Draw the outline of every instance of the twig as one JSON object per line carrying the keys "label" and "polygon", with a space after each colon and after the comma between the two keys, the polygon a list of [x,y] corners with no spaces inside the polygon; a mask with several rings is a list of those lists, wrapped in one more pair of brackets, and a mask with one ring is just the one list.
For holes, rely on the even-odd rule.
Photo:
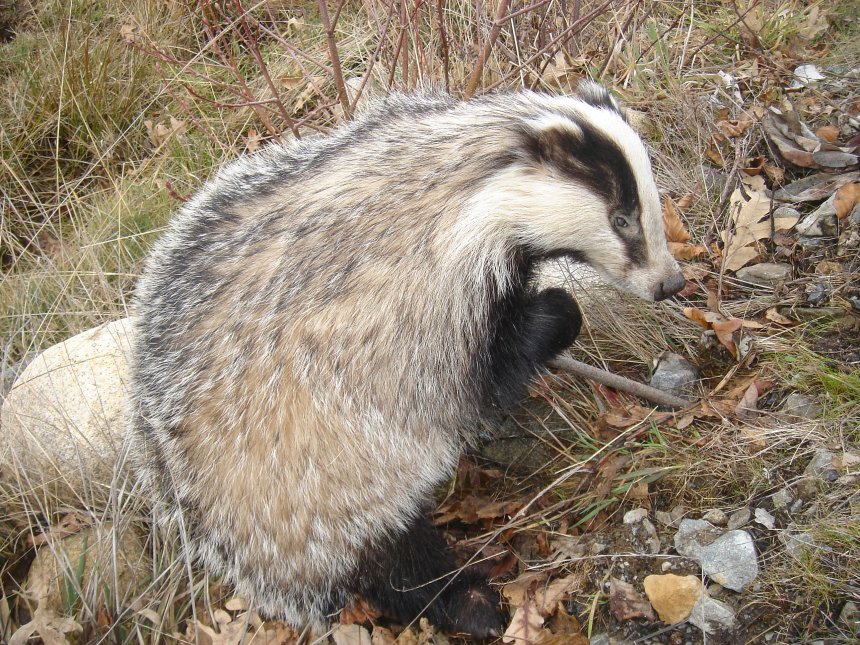
{"label": "twig", "polygon": [[[344,112],[344,118],[348,120],[352,117],[349,101],[344,80],[336,42],[334,34],[334,26],[330,20],[328,11],[325,0],[319,0],[318,4],[319,6],[320,16],[326,36],[330,57],[330,61],[338,94],[339,100]],[[340,4],[337,10],[338,16],[340,11]]]}
{"label": "twig", "polygon": [[499,5],[494,21],[487,39],[473,70],[464,95],[466,99],[471,98],[480,80],[484,66],[489,56],[503,23],[509,4],[508,0],[499,0]]}
{"label": "twig", "polygon": [[587,364],[566,356],[560,356],[550,361],[549,365],[578,376],[583,377],[601,384],[642,398],[666,407],[675,408],[682,408],[688,406],[691,401],[675,396],[664,391]]}
{"label": "twig", "polygon": [[450,66],[448,45],[448,41],[445,27],[444,10],[443,4],[444,0],[437,0],[437,11],[440,34],[440,45],[443,62],[444,79],[446,92],[450,92],[449,70]]}

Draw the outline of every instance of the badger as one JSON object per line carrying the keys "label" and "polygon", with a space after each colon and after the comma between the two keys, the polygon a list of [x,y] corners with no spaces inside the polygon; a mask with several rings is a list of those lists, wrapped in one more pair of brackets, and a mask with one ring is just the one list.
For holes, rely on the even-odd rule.
{"label": "badger", "polygon": [[266,616],[322,629],[338,611],[360,597],[391,619],[405,624],[422,615],[440,629],[483,637],[499,634],[503,619],[498,593],[473,569],[458,570],[445,540],[428,518],[435,488],[452,474],[462,450],[520,400],[530,379],[577,337],[581,322],[580,308],[565,289],[536,289],[535,269],[542,260],[564,256],[589,264],[616,287],[651,301],[677,293],[685,282],[664,238],[658,194],[645,147],[605,88],[586,83],[575,97],[520,92],[459,101],[445,95],[391,95],[327,136],[272,146],[228,164],[184,204],[148,257],[134,296],[130,439],[134,465],[160,523],[181,525],[191,555],[227,580]]}

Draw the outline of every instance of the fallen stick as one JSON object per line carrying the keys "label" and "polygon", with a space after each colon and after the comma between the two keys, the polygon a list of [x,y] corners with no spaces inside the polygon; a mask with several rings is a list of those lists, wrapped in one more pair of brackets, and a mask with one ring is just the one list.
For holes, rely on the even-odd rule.
{"label": "fallen stick", "polygon": [[560,356],[550,361],[549,365],[574,375],[583,377],[601,384],[642,398],[662,406],[676,409],[688,406],[692,401],[668,393],[662,390],[626,378],[605,370],[597,368],[566,356]]}

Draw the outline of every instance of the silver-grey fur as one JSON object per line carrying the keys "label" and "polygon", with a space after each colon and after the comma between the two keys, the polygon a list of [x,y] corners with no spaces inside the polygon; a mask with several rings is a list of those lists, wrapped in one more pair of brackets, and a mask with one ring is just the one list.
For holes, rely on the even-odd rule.
{"label": "silver-grey fur", "polygon": [[[470,441],[487,416],[475,380],[490,325],[490,306],[517,281],[516,250],[525,249],[536,257],[568,252],[589,263],[620,287],[650,299],[678,268],[666,249],[657,194],[644,146],[615,109],[600,102],[606,93],[588,86],[585,100],[526,93],[493,96],[462,103],[445,96],[391,96],[328,136],[268,148],[227,165],[183,207],[149,257],[136,293],[131,439],[135,465],[163,523],[180,520],[190,529],[192,552],[266,612],[295,624],[325,622],[325,612],[351,601],[343,585],[368,547],[405,528],[455,466],[463,444]],[[638,213],[626,213],[625,236],[637,231],[637,256],[611,223],[617,214],[592,177],[577,181],[577,161],[560,170],[546,134],[562,132],[575,140],[590,132],[617,148],[632,173]],[[602,179],[609,185],[623,180],[611,173]]]}

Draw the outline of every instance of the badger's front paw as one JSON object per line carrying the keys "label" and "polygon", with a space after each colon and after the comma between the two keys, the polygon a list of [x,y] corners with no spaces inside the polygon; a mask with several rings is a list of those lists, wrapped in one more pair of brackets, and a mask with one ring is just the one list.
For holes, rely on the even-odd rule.
{"label": "badger's front paw", "polygon": [[428,612],[428,619],[432,623],[448,632],[466,634],[478,639],[498,638],[504,632],[505,616],[500,608],[501,599],[498,593],[481,578],[474,578],[467,576],[462,582],[455,580],[443,593],[442,601],[437,606],[437,610]]}

